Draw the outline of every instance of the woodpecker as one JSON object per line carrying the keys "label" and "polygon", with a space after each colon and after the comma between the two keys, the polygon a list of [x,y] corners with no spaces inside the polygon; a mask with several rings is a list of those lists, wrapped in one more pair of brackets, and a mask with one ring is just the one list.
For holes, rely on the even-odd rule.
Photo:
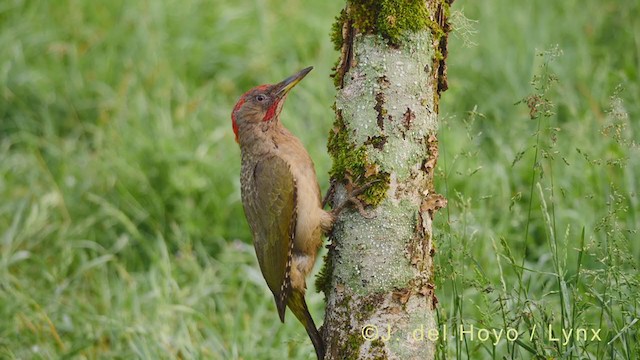
{"label": "woodpecker", "polygon": [[241,96],[232,111],[232,124],[235,137],[241,151],[241,196],[245,214],[253,236],[253,241],[260,269],[274,297],[280,319],[283,323],[287,306],[304,326],[314,346],[318,359],[324,359],[324,344],[310,314],[304,297],[306,288],[306,277],[313,268],[322,241],[321,236],[331,230],[335,217],[333,212],[323,210],[320,191],[313,162],[300,141],[281,124],[279,116],[288,93],[296,85],[314,68],[308,67],[276,84],[257,86]]}

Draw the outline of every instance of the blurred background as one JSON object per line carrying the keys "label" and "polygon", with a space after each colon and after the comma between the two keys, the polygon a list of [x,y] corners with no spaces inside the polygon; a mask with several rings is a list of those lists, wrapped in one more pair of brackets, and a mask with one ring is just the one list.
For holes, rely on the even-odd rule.
{"label": "blurred background", "polygon": [[[239,180],[240,153],[231,130],[230,111],[241,94],[255,85],[275,82],[311,64],[316,69],[291,93],[281,121],[302,139],[314,160],[323,191],[327,188],[330,163],[325,142],[333,121],[332,103],[335,92],[329,74],[338,57],[328,36],[343,1],[280,0],[192,0],[172,1],[3,0],[0,4],[0,359],[107,358],[314,359],[313,349],[303,329],[290,315],[283,326],[256,262],[240,199]],[[524,334],[520,342],[462,341],[453,337],[439,341],[439,358],[550,358],[563,357],[637,359],[640,355],[640,291],[638,269],[640,261],[638,186],[640,91],[640,3],[633,0],[583,0],[510,2],[506,0],[456,1],[453,6],[449,56],[449,90],[442,96],[437,190],[449,199],[449,206],[437,214],[437,288],[440,324],[497,328],[514,327]],[[531,328],[551,324],[556,332],[572,327],[601,328],[602,342],[576,341],[564,345],[528,335]],[[307,294],[316,322],[321,323],[324,297],[311,286]]]}

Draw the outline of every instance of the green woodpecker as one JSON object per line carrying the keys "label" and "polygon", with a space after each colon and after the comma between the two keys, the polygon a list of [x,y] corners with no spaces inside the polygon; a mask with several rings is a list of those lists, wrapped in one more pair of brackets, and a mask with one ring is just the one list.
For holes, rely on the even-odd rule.
{"label": "green woodpecker", "polygon": [[304,326],[314,346],[318,359],[324,359],[324,346],[320,335],[308,310],[305,299],[306,277],[314,266],[319,248],[322,243],[321,236],[332,228],[335,215],[322,209],[321,197],[313,162],[301,142],[284,127],[279,120],[279,115],[288,92],[311,71],[311,66],[276,84],[258,86],[248,91],[239,100],[232,111],[232,123],[237,142],[240,146],[242,159],[241,174],[242,200],[246,217],[252,232],[255,250],[261,271],[274,297],[280,320],[284,322],[286,305]]}

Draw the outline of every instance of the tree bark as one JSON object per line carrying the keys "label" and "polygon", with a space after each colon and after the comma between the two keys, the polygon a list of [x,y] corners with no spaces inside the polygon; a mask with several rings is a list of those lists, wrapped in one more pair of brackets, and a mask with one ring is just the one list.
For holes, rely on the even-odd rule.
{"label": "tree bark", "polygon": [[433,214],[446,204],[446,200],[434,191],[433,176],[438,154],[437,119],[440,93],[447,88],[445,60],[447,53],[448,16],[451,0],[348,0],[334,27],[334,41],[342,53],[334,75],[337,88],[335,126],[330,135],[328,147],[334,163],[331,172],[335,192],[331,200],[334,206],[345,201],[348,193],[360,188],[367,187],[359,197],[373,217],[367,218],[354,208],[342,212],[335,225],[324,267],[318,279],[318,288],[325,292],[327,304],[322,334],[327,352],[325,359],[434,359],[436,337],[444,335],[437,325],[434,311],[438,301],[435,295],[432,258],[435,252],[432,230]]}

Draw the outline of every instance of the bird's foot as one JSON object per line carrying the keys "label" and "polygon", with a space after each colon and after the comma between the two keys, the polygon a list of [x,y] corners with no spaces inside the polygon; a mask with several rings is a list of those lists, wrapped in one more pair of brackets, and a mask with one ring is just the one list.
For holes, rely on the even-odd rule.
{"label": "bird's foot", "polygon": [[[347,193],[346,200],[336,207],[330,212],[335,218],[344,210],[349,203],[355,206],[361,216],[368,219],[374,218],[376,216],[372,212],[368,212],[365,210],[363,201],[357,197],[380,180],[375,180],[356,188],[350,176],[346,176],[347,182],[345,186]],[[323,201],[323,205],[325,205],[330,195],[332,198],[335,191],[335,184],[333,181],[329,190]]]}
{"label": "bird's foot", "polygon": [[332,199],[335,193],[335,186],[336,182],[335,180],[331,180],[329,189],[327,191],[322,201],[322,208],[324,209],[329,201]]}

